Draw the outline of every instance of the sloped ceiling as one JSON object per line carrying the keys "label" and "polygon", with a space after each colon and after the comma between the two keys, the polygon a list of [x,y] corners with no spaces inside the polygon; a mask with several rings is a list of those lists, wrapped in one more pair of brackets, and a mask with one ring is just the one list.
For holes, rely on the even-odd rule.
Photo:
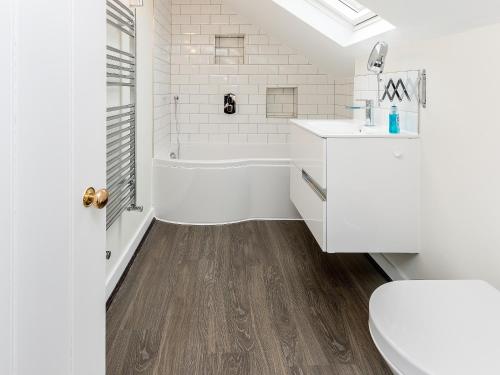
{"label": "sloped ceiling", "polygon": [[384,40],[388,42],[391,49],[403,44],[413,43],[417,41],[463,31],[473,28],[495,23],[500,23],[500,0],[415,0],[411,1],[401,0],[362,0],[361,3],[378,14],[397,27],[394,30],[349,47],[342,47],[270,0],[225,0],[226,4],[230,6],[237,12],[309,58],[317,65],[337,77],[345,77],[352,76],[354,71],[354,58],[368,54],[371,48],[377,40]]}

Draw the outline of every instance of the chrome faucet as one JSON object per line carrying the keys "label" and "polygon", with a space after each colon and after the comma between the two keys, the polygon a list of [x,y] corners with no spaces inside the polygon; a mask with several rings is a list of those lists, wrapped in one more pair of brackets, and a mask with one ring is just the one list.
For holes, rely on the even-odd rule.
{"label": "chrome faucet", "polygon": [[373,100],[369,99],[360,99],[357,101],[363,101],[365,102],[365,106],[347,106],[345,107],[352,110],[359,109],[365,109],[365,122],[364,126],[375,126],[373,115]]}

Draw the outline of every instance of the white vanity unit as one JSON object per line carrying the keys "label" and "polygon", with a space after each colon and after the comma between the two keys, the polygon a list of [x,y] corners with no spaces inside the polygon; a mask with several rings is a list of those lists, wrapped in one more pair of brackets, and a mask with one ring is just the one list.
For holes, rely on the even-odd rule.
{"label": "white vanity unit", "polygon": [[420,187],[419,148],[418,134],[412,133],[389,134],[387,127],[364,127],[361,122],[353,120],[292,120],[290,142],[291,160],[290,194],[292,200],[323,251],[329,252],[384,253],[419,253],[419,223]]}

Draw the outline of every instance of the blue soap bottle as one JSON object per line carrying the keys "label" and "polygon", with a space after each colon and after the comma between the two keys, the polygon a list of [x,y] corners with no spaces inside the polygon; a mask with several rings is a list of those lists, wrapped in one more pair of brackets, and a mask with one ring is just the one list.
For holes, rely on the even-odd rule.
{"label": "blue soap bottle", "polygon": [[393,105],[392,107],[391,105],[391,111],[389,115],[389,133],[393,134],[397,134],[400,133],[400,123],[398,110],[397,106]]}

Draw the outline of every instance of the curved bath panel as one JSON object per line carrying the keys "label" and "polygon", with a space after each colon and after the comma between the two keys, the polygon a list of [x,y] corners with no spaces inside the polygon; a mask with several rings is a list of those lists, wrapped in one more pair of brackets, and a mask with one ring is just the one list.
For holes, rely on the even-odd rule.
{"label": "curved bath panel", "polygon": [[154,173],[153,192],[153,204],[155,208],[157,219],[165,221],[187,224],[223,224],[255,219],[275,219],[279,220],[298,219],[299,215],[289,198],[289,159],[244,159],[222,160],[170,160],[154,159],[153,164]]}

